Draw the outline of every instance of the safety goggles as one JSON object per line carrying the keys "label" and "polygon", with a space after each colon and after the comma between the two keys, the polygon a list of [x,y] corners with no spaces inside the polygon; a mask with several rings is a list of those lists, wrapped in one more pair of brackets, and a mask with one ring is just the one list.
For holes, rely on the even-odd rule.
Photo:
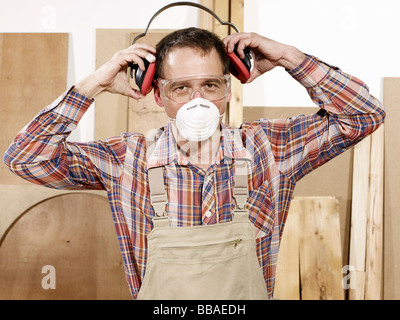
{"label": "safety goggles", "polygon": [[203,98],[212,101],[224,99],[231,89],[231,78],[229,74],[224,75],[208,76],[199,76],[170,79],[162,79],[160,78],[157,80],[163,97],[177,103],[186,103],[191,100],[196,92],[200,92]]}

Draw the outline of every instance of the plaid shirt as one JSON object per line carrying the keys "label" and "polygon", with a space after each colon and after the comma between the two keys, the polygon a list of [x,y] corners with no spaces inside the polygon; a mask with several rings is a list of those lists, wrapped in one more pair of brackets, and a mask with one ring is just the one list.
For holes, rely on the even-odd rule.
{"label": "plaid shirt", "polygon": [[232,192],[234,167],[234,159],[246,157],[251,160],[248,179],[249,193],[248,203],[249,217],[254,226],[258,256],[270,298],[272,297],[279,246],[295,184],[303,176],[344,151],[372,132],[383,122],[385,115],[384,109],[380,102],[370,95],[367,87],[362,81],[320,61],[309,55],[295,70],[288,71],[290,75],[305,87],[312,99],[321,109],[318,113],[277,120],[264,119],[242,124],[241,129],[245,149],[235,141],[230,127],[222,124],[221,143],[214,162],[206,171],[192,164],[178,151],[172,132],[171,122],[162,129],[150,162],[146,162],[146,139],[142,133],[125,133],[118,137],[88,143],[73,143],[65,140],[93,101],[75,92],[72,88],[43,110],[18,134],[5,154],[4,160],[14,173],[34,183],[57,189],[101,189],[107,191],[120,248],[124,262],[126,276],[133,298],[137,296],[146,270],[147,236],[152,229],[153,208],[150,203],[147,173],[147,166],[163,166],[165,184],[168,198],[167,211],[174,226],[185,226],[204,225],[230,221],[233,204]]}

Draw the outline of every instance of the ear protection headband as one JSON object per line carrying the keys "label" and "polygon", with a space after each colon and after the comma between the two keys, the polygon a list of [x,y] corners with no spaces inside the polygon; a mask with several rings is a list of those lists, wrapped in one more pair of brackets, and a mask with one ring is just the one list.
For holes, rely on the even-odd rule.
{"label": "ear protection headband", "polygon": [[[251,58],[250,48],[244,48],[245,57],[241,59],[237,52],[237,45],[236,45],[233,52],[228,54],[230,62],[229,72],[243,83],[244,83],[250,78]],[[151,63],[144,58],[145,69],[144,71],[139,68],[137,64],[130,63],[131,71],[131,78],[133,78],[133,70],[135,70],[135,81],[140,90],[143,95],[147,95],[152,90],[152,86],[155,74],[155,62]],[[163,7],[156,12],[149,21],[144,33],[140,34],[134,38],[132,45],[135,44],[137,40],[145,36],[152,22],[160,13],[169,8],[177,6],[190,6],[199,8],[209,13],[223,25],[227,25],[233,28],[237,32],[239,32],[238,28],[232,23],[222,21],[215,13],[205,6],[196,3],[188,2],[175,2]]]}

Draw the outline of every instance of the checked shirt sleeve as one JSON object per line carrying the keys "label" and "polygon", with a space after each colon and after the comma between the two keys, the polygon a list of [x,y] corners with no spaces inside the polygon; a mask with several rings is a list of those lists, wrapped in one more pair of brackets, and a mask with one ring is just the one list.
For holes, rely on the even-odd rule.
{"label": "checked shirt sleeve", "polygon": [[314,102],[321,110],[314,115],[293,117],[288,119],[268,121],[266,125],[274,155],[281,172],[294,181],[298,180],[306,174],[349,148],[377,129],[386,116],[383,105],[369,93],[369,88],[359,79],[343,72],[339,68],[330,66],[320,61],[316,58],[308,55],[301,65],[292,70],[288,71],[293,78],[303,85]]}
{"label": "checked shirt sleeve", "polygon": [[19,132],[4,155],[4,161],[10,170],[22,178],[34,183],[57,189],[93,189],[108,190],[112,182],[119,174],[121,162],[125,154],[125,145],[120,137],[101,141],[85,143],[77,143],[67,142],[66,139],[72,130],[76,128],[79,121],[93,101],[75,92],[73,88],[61,96],[49,106],[42,110],[28,125]]}

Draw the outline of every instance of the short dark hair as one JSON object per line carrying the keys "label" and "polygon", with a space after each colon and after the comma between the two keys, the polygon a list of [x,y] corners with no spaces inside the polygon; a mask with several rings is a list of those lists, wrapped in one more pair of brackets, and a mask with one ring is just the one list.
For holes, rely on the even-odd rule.
{"label": "short dark hair", "polygon": [[215,34],[207,30],[193,27],[182,29],[173,32],[164,37],[156,46],[156,65],[155,78],[162,77],[163,75],[163,63],[165,58],[171,49],[187,47],[197,49],[206,54],[210,52],[214,48],[215,48],[220,58],[224,74],[229,73],[229,58],[225,50],[224,42]]}

